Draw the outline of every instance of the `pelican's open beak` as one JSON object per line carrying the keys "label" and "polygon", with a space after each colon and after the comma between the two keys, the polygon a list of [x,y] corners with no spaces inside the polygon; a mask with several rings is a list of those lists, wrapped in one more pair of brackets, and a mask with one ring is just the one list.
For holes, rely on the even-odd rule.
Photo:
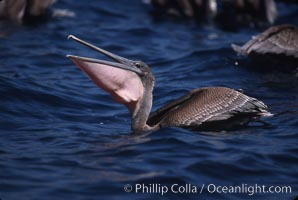
{"label": "pelican's open beak", "polygon": [[140,75],[142,74],[142,71],[140,69],[136,68],[133,61],[117,55],[100,48],[93,45],[76,37],[72,35],[70,35],[69,34],[68,39],[72,39],[94,50],[109,57],[115,61],[117,62],[111,62],[103,60],[96,59],[78,56],[72,55],[65,56],[72,60],[74,59],[79,60],[80,60],[92,63],[96,63],[104,65],[106,65],[122,69],[131,71],[136,73]]}
{"label": "pelican's open beak", "polygon": [[140,76],[144,73],[136,66],[135,62],[119,56],[97,47],[82,40],[74,36],[70,35],[68,38],[76,41],[111,58],[117,62],[112,62],[108,61],[90,58],[71,55],[66,56],[75,63],[80,69],[86,73],[89,77],[97,86],[110,93],[113,97],[116,102],[122,103],[126,105],[132,113],[135,110],[137,102],[142,98],[144,91],[144,87],[142,83]]}

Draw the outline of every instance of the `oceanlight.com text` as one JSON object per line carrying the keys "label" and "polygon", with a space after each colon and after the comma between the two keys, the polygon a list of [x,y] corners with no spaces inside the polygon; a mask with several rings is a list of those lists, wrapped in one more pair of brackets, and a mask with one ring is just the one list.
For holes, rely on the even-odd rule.
{"label": "oceanlight.com text", "polygon": [[134,184],[126,184],[124,187],[124,191],[128,193],[147,194],[157,194],[164,195],[168,193],[177,194],[200,194],[204,193],[215,194],[246,194],[252,196],[258,194],[291,194],[292,190],[291,186],[286,185],[280,186],[276,185],[270,186],[259,184],[253,184],[227,185],[205,184],[200,185],[186,184],[177,184],[177,183],[169,185],[165,185],[157,183],[148,184],[142,183],[138,183]]}

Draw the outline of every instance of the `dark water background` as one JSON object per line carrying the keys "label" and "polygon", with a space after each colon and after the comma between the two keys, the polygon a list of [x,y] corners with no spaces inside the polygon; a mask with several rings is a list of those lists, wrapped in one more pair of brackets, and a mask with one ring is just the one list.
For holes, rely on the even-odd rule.
{"label": "dark water background", "polygon": [[[161,194],[142,194],[126,193],[123,189],[124,185],[137,183],[169,185],[177,183],[181,185],[188,183],[200,187],[211,183],[219,185],[262,184],[269,186],[274,185],[288,185],[292,187],[292,194],[257,194],[253,196],[246,194],[209,194],[206,189],[200,194],[166,194],[163,199],[291,199],[297,196],[298,182],[297,158],[298,148],[297,136],[298,130],[298,94],[297,79],[291,74],[274,73],[270,72],[262,73],[247,69],[235,64],[239,59],[230,47],[231,43],[244,43],[253,35],[265,29],[244,27],[235,32],[227,32],[212,26],[201,26],[191,21],[168,19],[157,21],[150,14],[147,7],[139,1],[122,0],[106,1],[76,1],[66,0],[55,3],[53,9],[62,8],[76,13],[76,17],[54,17],[44,23],[36,25],[14,25],[1,22],[0,27],[0,188],[0,200],[17,199],[159,199]],[[114,103],[108,94],[98,88],[75,66],[64,56],[69,53],[102,58],[97,53],[66,39],[68,34],[73,34],[110,51],[131,59],[142,60],[149,64],[156,78],[156,86],[154,92],[154,110],[168,101],[184,94],[190,89],[207,86],[224,86],[243,89],[246,94],[253,96],[265,102],[276,116],[266,120],[271,125],[266,127],[247,127],[240,130],[223,133],[202,133],[176,128],[166,128],[144,136],[133,136],[130,127],[130,117],[125,107]],[[297,12],[298,8],[294,5],[289,6],[279,3],[280,15],[277,23],[289,23],[298,24]]]}

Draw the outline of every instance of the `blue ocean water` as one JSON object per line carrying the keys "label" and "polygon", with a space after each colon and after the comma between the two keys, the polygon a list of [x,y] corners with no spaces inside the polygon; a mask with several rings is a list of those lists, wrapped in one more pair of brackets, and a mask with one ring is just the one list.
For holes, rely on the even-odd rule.
{"label": "blue ocean water", "polygon": [[[178,20],[171,18],[155,19],[149,12],[148,6],[137,0],[132,1],[124,0],[83,2],[64,0],[53,5],[53,9],[66,9],[77,14],[73,17],[69,16],[51,17],[48,21],[38,24],[22,25],[0,22],[0,193],[0,199],[129,199],[294,199],[298,194],[298,172],[297,168],[298,156],[298,95],[297,78],[291,74],[275,72],[258,72],[242,66],[239,58],[230,47],[231,43],[241,44],[265,28],[243,27],[237,31],[229,32],[220,29],[213,25],[200,25],[190,20]],[[153,110],[195,88],[207,86],[225,86],[237,89],[241,88],[247,94],[265,102],[276,116],[265,120],[271,125],[265,127],[251,126],[236,131],[204,133],[176,128],[165,128],[147,135],[133,135],[130,129],[130,117],[126,108],[122,105],[114,103],[109,95],[95,86],[65,55],[72,54],[98,58],[105,58],[95,52],[66,38],[70,33],[94,44],[127,58],[144,61],[151,67],[156,79]],[[222,186],[252,185],[281,186],[291,186],[293,192],[286,194],[248,194],[210,193],[206,187],[211,184]],[[174,184],[185,187],[188,183],[200,189],[204,186],[202,193],[168,192],[164,195],[147,192],[125,192],[124,187],[128,183],[135,189],[136,184],[143,184],[149,188],[165,186],[169,188]],[[297,6],[279,3],[280,13],[277,23],[290,23],[298,25]]]}

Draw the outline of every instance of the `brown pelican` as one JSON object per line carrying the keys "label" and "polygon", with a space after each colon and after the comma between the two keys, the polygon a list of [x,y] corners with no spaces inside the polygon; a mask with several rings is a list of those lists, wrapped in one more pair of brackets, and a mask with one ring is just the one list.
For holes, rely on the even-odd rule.
{"label": "brown pelican", "polygon": [[153,91],[155,79],[149,68],[144,62],[140,61],[129,60],[97,47],[74,36],[70,35],[69,38],[89,47],[111,58],[116,62],[95,59],[71,55],[67,55],[80,69],[86,73],[95,84],[112,95],[115,101],[126,105],[131,114],[131,127],[134,132],[141,132],[145,131],[156,130],[162,127],[172,126],[195,129],[206,128],[233,123],[242,124],[253,118],[257,118],[260,116],[272,116],[267,110],[267,106],[262,102],[254,98],[247,96],[242,93],[235,90],[223,87],[207,87],[193,90],[184,96],[171,102],[165,106],[150,114],[153,97],[152,93]]}
{"label": "brown pelican", "polygon": [[260,54],[270,54],[277,55],[282,54],[286,56],[298,58],[298,29],[295,25],[290,25],[284,24],[286,25],[281,25],[273,26],[268,29],[259,35],[255,36],[241,47],[237,45],[233,44],[232,46],[235,51],[243,55]]}
{"label": "brown pelican", "polygon": [[226,5],[223,11],[227,10],[231,7],[234,11],[229,10],[234,14],[234,19],[235,17],[237,21],[242,22],[253,22],[266,21],[272,24],[277,16],[277,12],[276,5],[274,1],[275,0],[226,0],[222,2]]}
{"label": "brown pelican", "polygon": [[17,22],[21,22],[25,12],[26,4],[26,0],[3,0],[1,1],[0,2],[0,19],[6,19]]}
{"label": "brown pelican", "polygon": [[0,19],[5,19],[17,22],[22,22],[24,19],[29,18],[43,16],[54,1],[55,0],[0,0]]}
{"label": "brown pelican", "polygon": [[215,18],[219,25],[224,26],[229,23],[233,26],[240,24],[247,24],[265,22],[273,23],[277,15],[277,11],[276,6],[274,0],[224,0],[220,1],[212,0],[147,0],[145,1],[151,3],[154,9],[160,13],[166,13],[175,16],[192,18],[198,21],[207,21],[211,19]]}
{"label": "brown pelican", "polygon": [[215,16],[217,11],[217,4],[216,0],[195,0],[197,1],[189,0],[151,0],[149,1],[156,10],[162,13],[166,13],[174,16],[181,17],[186,17],[193,18],[199,21],[202,20],[207,20]]}
{"label": "brown pelican", "polygon": [[[276,65],[275,68],[283,69],[283,71],[291,71],[295,70],[298,66],[298,27],[291,25],[286,24],[282,25],[273,26],[266,30],[262,33],[256,36],[252,37],[252,39],[247,42],[242,46],[232,44],[232,48],[241,55],[247,56],[247,55],[253,58],[258,61],[262,61],[268,64],[270,62]],[[269,66],[273,68],[275,66]]]}
{"label": "brown pelican", "polygon": [[238,31],[239,28],[243,26],[263,26],[268,23],[273,24],[277,16],[277,9],[274,0],[223,0],[218,2],[218,13],[215,19],[215,22],[217,26],[224,30],[231,31]]}

